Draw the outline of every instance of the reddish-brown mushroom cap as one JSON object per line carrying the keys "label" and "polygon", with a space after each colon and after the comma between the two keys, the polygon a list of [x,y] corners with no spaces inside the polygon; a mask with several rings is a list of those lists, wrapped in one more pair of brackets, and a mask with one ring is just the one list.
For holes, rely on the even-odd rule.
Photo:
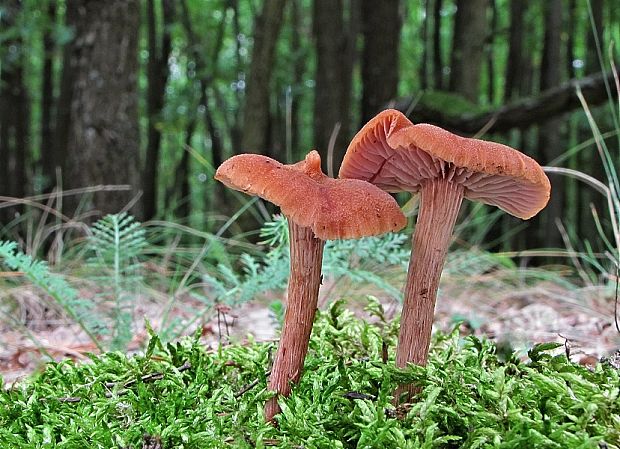
{"label": "reddish-brown mushroom cap", "polygon": [[317,151],[311,151],[302,162],[291,165],[285,165],[265,156],[253,154],[245,154],[234,156],[223,163],[217,170],[215,178],[230,187],[265,199],[280,207],[283,214],[299,225],[312,228],[315,235],[322,240],[358,238],[402,229],[406,223],[406,219],[391,196],[370,183],[354,179],[332,179],[323,174],[320,167],[320,157]]}
{"label": "reddish-brown mushroom cap", "polygon": [[439,127],[427,124],[419,124],[402,127],[386,135],[384,141],[379,145],[361,135],[366,127],[362,129],[347,151],[339,174],[340,178],[352,178],[368,180],[390,192],[401,191],[417,192],[424,181],[437,178],[447,178],[464,186],[464,197],[499,207],[510,214],[523,219],[527,219],[537,214],[548,203],[550,192],[549,180],[537,162],[518,151],[505,145],[478,139],[460,137]]}
{"label": "reddish-brown mushroom cap", "polygon": [[348,147],[340,169],[340,178],[361,179],[371,182],[384,190],[396,192],[403,190],[397,179],[390,177],[389,173],[379,169],[394,156],[394,150],[388,143],[388,138],[402,129],[413,126],[410,120],[398,110],[388,109],[381,112],[364,125],[360,131],[356,134]]}

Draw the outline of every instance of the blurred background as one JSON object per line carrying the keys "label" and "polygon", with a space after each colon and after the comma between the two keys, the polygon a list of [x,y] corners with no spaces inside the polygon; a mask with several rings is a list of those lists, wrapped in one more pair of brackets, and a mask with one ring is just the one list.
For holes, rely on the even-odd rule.
{"label": "blurred background", "polygon": [[[266,295],[257,322],[277,323],[287,273],[285,228],[267,205],[225,188],[213,181],[214,167],[238,152],[263,153],[284,162],[296,162],[314,147],[322,154],[325,171],[335,175],[350,139],[367,120],[386,107],[399,108],[415,123],[431,122],[459,134],[501,141],[551,167],[552,201],[540,216],[525,223],[482,205],[464,207],[443,292],[452,299],[446,313],[448,323],[464,318],[472,329],[501,334],[506,331],[482,327],[519,320],[502,312],[503,299],[520,314],[527,305],[538,307],[519,329],[530,329],[532,320],[543,319],[542,329],[556,339],[559,329],[587,325],[575,338],[590,342],[588,352],[597,356],[618,347],[617,337],[611,337],[619,244],[617,163],[620,159],[617,58],[620,35],[620,3],[607,0],[0,0],[0,237],[1,321],[6,328],[4,362],[29,365],[25,352],[49,352],[68,338],[62,329],[70,328],[80,345],[123,348],[139,345],[134,324],[146,315],[171,338],[200,325],[222,337],[222,318],[235,306]],[[335,246],[330,295],[354,295],[362,280],[374,286],[377,296],[398,302],[408,238]],[[478,280],[463,291],[462,280]],[[551,301],[541,310],[541,298]]]}

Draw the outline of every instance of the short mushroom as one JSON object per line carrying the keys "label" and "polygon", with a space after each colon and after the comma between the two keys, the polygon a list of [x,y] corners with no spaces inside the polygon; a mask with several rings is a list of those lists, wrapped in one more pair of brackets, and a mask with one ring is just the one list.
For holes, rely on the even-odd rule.
{"label": "short mushroom", "polygon": [[[367,182],[359,180],[331,179],[322,173],[320,155],[315,151],[311,151],[304,160],[292,165],[285,165],[265,156],[253,154],[241,154],[228,159],[217,170],[215,178],[231,188],[262,197],[280,207],[283,214],[288,218],[290,239],[290,272],[286,311],[279,345],[270,376],[268,389],[287,397],[291,390],[291,384],[299,381],[307,351],[318,299],[324,241],[331,239],[347,239],[364,237],[402,229],[407,223],[395,200],[387,193]],[[265,419],[270,422],[279,411],[278,395],[268,401],[265,407]]]}
{"label": "short mushroom", "polygon": [[[404,300],[396,358],[397,366],[404,367],[409,363],[426,366],[428,356],[437,290],[446,255],[462,200],[466,198],[495,206],[518,218],[527,219],[535,215],[547,204],[550,193],[549,180],[537,162],[518,151],[502,144],[458,136],[439,127],[427,124],[407,125],[403,114],[394,110],[388,110],[380,113],[355,136],[346,153],[338,177],[366,180],[390,192],[406,191],[420,194],[419,212],[412,244],[412,251],[404,293]],[[404,385],[397,391],[395,399],[398,403],[400,393],[406,392],[408,398],[417,391],[414,386]]]}

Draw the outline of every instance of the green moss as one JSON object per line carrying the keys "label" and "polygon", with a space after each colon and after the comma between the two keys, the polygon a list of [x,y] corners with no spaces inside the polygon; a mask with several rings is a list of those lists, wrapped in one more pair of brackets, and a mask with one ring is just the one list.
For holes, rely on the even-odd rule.
{"label": "green moss", "polygon": [[480,114],[489,111],[489,107],[479,106],[460,95],[455,93],[442,91],[424,91],[420,101],[421,105],[428,109],[440,111],[447,116],[456,117]]}
{"label": "green moss", "polygon": [[[132,357],[116,352],[92,358],[92,363],[53,363],[41,374],[0,395],[0,448],[139,448],[160,440],[163,448],[255,447],[354,448],[484,448],[618,448],[620,430],[619,371],[602,363],[593,371],[569,362],[566,357],[549,355],[553,345],[539,346],[530,351],[530,360],[526,364],[513,357],[498,359],[493,343],[472,337],[462,338],[457,334],[437,336],[428,368],[393,369],[393,359],[384,364],[381,358],[383,341],[393,350],[397,323],[370,325],[352,316],[337,304],[317,319],[302,381],[290,398],[281,401],[283,410],[277,429],[263,423],[262,406],[269,394],[266,390],[266,374],[274,344],[231,345],[210,353],[193,339],[164,347],[154,336],[145,355]],[[391,393],[398,382],[417,382],[424,387],[418,401],[409,408],[395,411],[391,404]],[[371,307],[381,316],[379,306],[372,302]]]}

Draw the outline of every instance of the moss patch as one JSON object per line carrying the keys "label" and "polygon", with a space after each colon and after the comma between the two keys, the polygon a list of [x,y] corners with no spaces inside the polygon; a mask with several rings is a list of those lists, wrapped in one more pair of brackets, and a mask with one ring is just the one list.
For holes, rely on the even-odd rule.
{"label": "moss patch", "polygon": [[[496,447],[501,448],[619,448],[620,428],[619,371],[612,366],[601,362],[593,372],[569,361],[564,355],[554,356],[548,352],[555,344],[540,345],[530,350],[530,360],[523,362],[513,356],[499,357],[492,343],[472,337],[460,338],[458,333],[436,337],[428,368],[393,369],[396,323],[382,323],[380,307],[372,302],[377,324],[368,324],[343,311],[339,302],[317,318],[304,375],[290,398],[281,401],[282,411],[277,429],[263,423],[262,406],[269,395],[265,387],[274,344],[231,345],[214,352],[205,351],[196,338],[165,346],[154,336],[144,356],[129,357],[119,351],[92,357],[92,363],[50,363],[44,372],[9,390],[0,392],[0,447],[5,448],[198,448],[221,447],[248,448],[272,446],[286,448],[458,448]],[[391,403],[391,394],[398,382],[418,382],[424,389],[416,403],[395,410]],[[383,344],[390,348],[390,361],[382,362]]]}

